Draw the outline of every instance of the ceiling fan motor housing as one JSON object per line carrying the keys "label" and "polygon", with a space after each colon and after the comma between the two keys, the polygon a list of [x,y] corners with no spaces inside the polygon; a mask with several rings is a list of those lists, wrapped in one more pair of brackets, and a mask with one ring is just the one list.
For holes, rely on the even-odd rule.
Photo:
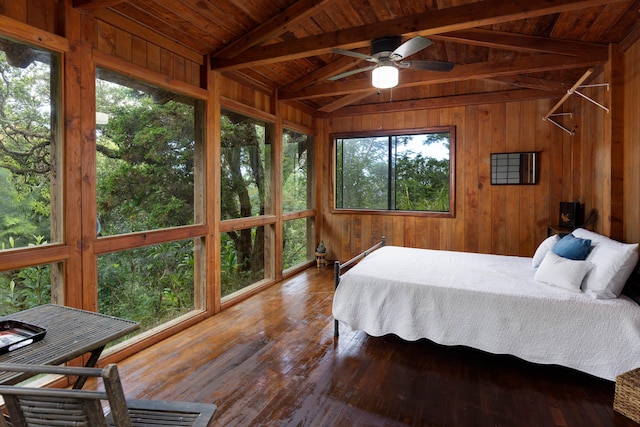
{"label": "ceiling fan motor housing", "polygon": [[396,49],[400,46],[401,42],[401,36],[389,36],[372,40],[371,45],[371,56],[378,58],[383,57],[387,57]]}

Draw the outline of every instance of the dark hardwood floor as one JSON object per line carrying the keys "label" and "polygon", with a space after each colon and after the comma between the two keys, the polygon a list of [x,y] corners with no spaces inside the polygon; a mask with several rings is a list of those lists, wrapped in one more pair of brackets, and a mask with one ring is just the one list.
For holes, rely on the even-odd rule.
{"label": "dark hardwood floor", "polygon": [[512,357],[491,355],[466,348],[443,347],[427,341],[407,342],[393,336],[371,337],[342,325],[340,339],[334,340],[331,306],[333,292],[332,268],[312,268],[247,300],[118,364],[127,397],[215,402],[219,408],[215,417],[217,426],[406,426],[635,426],[634,422],[613,411],[614,383],[559,367],[534,365]]}

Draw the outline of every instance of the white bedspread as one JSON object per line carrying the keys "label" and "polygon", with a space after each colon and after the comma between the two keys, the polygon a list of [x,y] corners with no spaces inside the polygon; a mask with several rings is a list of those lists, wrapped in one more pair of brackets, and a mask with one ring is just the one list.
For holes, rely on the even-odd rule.
{"label": "white bedspread", "polygon": [[625,296],[608,300],[598,300],[582,293],[574,293],[533,281],[535,271],[531,266],[531,258],[429,250],[387,246],[368,255],[342,277],[333,301],[333,314],[336,319],[374,336],[393,333],[407,340],[427,338],[439,344],[468,346],[496,354],[510,354],[531,362],[566,366],[609,380],[615,380],[615,376],[640,366],[640,306]]}

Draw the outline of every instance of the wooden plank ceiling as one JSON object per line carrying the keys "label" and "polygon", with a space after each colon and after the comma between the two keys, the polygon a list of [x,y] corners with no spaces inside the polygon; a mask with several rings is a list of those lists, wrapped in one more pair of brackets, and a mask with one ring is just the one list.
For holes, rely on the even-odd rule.
{"label": "wooden plank ceiling", "polygon": [[[522,1],[482,0],[128,0],[73,0],[74,7],[95,13],[102,17],[116,16],[123,17],[163,35],[173,42],[209,58],[212,68],[265,92],[277,92],[280,99],[295,102],[319,116],[386,110],[391,100],[396,108],[415,108],[421,105],[447,105],[505,99],[528,99],[561,96],[589,69],[599,70],[608,58],[609,44],[616,42],[623,51],[640,38],[640,0],[530,0]],[[432,45],[411,56],[410,60],[435,60],[455,63],[450,72],[400,70],[400,84],[396,88],[379,91],[372,87],[370,72],[363,72],[335,81],[328,80],[332,75],[372,65],[362,59],[331,53],[332,48],[353,50],[369,55],[371,40],[390,35],[402,36],[403,41],[419,35],[434,41]]]}

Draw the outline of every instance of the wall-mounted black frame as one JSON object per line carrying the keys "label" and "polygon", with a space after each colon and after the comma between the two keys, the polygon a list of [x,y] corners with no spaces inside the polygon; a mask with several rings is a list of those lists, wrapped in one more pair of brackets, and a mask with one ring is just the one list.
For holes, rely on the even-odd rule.
{"label": "wall-mounted black frame", "polygon": [[491,153],[491,185],[532,185],[537,183],[538,179],[538,159],[539,157],[537,152],[514,152],[510,153]]}

